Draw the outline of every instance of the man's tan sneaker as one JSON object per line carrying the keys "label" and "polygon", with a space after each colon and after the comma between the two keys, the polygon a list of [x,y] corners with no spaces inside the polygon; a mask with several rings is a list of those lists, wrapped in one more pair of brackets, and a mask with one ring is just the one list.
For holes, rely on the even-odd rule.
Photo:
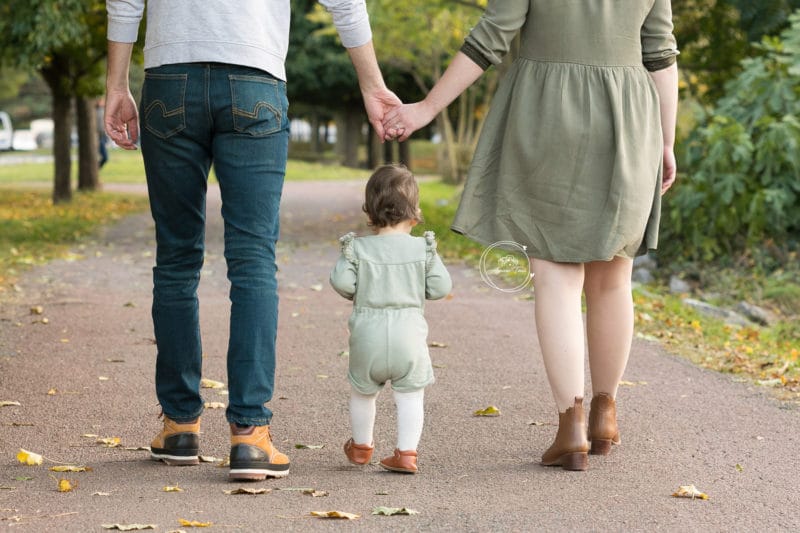
{"label": "man's tan sneaker", "polygon": [[194,422],[184,423],[178,423],[165,416],[162,431],[155,437],[150,446],[152,459],[162,461],[168,465],[175,466],[183,466],[196,465],[200,462],[198,456],[199,442],[200,420],[199,416]]}
{"label": "man's tan sneaker", "polygon": [[250,426],[243,428],[239,427],[235,424],[231,424],[231,446],[229,479],[240,481],[252,480],[254,481],[263,480],[267,477],[279,478],[288,476],[290,464],[289,458],[273,446],[269,426]]}

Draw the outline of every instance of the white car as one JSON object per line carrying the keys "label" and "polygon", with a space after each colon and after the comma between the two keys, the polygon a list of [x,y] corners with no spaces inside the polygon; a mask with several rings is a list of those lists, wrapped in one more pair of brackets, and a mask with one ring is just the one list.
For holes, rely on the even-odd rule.
{"label": "white car", "polygon": [[7,112],[0,111],[0,151],[10,150],[13,149],[13,129],[10,117]]}

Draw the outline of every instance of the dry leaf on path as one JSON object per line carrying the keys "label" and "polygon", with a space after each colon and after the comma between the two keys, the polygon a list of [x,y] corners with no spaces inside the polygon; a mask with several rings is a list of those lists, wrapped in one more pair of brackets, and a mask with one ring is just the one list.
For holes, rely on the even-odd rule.
{"label": "dry leaf on path", "polygon": [[447,344],[442,342],[432,341],[429,345],[430,347],[439,348],[447,348],[448,346]]}
{"label": "dry leaf on path", "polygon": [[0,401],[0,407],[17,406],[21,406],[21,403],[17,401],[9,401],[5,400],[7,401]]}
{"label": "dry leaf on path", "polygon": [[100,444],[106,447],[112,448],[119,447],[121,442],[121,437],[106,437],[104,438],[99,438],[96,440],[96,444]]}
{"label": "dry leaf on path", "polygon": [[257,489],[247,488],[238,488],[231,490],[223,490],[223,493],[227,495],[236,495],[247,494],[251,495],[266,494],[270,493],[273,489],[261,488]]}
{"label": "dry leaf on path", "polygon": [[321,518],[325,518],[344,519],[351,520],[356,519],[360,517],[360,515],[356,514],[338,511],[311,511],[311,516]]}
{"label": "dry leaf on path", "polygon": [[203,388],[220,389],[225,387],[224,383],[206,378],[202,378],[200,384],[202,389]]}
{"label": "dry leaf on path", "polygon": [[41,465],[43,461],[43,456],[23,449],[20,449],[16,456],[17,460],[21,463],[25,465],[30,466]]}
{"label": "dry leaf on path", "polygon": [[205,402],[204,407],[208,409],[222,409],[226,408],[226,404],[222,402]]}
{"label": "dry leaf on path", "polygon": [[163,492],[183,492],[183,489],[176,485],[177,486],[164,486],[162,489]]}
{"label": "dry leaf on path", "polygon": [[295,444],[295,448],[298,449],[311,449],[313,450],[320,449],[324,448],[324,444],[320,445],[313,445],[299,444]]}
{"label": "dry leaf on path", "polygon": [[41,306],[34,306],[30,308],[30,314],[39,315],[43,314],[44,310],[45,309]]}
{"label": "dry leaf on path", "polygon": [[69,465],[60,465],[54,466],[49,468],[50,471],[59,472],[85,472],[92,471],[92,467]]}
{"label": "dry leaf on path", "polygon": [[372,514],[375,515],[393,516],[394,515],[412,515],[419,514],[418,511],[412,509],[406,508],[384,507],[380,506],[382,507],[377,507],[372,510]]}
{"label": "dry leaf on path", "polygon": [[648,385],[647,381],[637,381],[635,382],[623,380],[619,382],[619,385],[624,386],[629,386]]}
{"label": "dry leaf on path", "polygon": [[102,524],[101,527],[108,530],[131,531],[138,530],[152,529],[156,529],[157,526],[154,524]]}
{"label": "dry leaf on path", "polygon": [[98,492],[100,491],[92,493],[92,496],[110,496],[111,494],[112,493],[104,492]]}
{"label": "dry leaf on path", "polygon": [[328,496],[328,493],[325,491],[313,489],[307,489],[302,491],[302,494],[307,495],[309,495],[313,497],[323,497]]}
{"label": "dry leaf on path", "polygon": [[58,492],[70,492],[74,490],[77,486],[77,482],[73,482],[66,479],[62,478],[58,480],[58,484],[57,488]]}
{"label": "dry leaf on path", "polygon": [[180,525],[186,527],[209,527],[214,524],[211,522],[207,522],[191,521],[183,519],[179,519]]}
{"label": "dry leaf on path", "polygon": [[679,486],[678,490],[672,494],[673,497],[677,497],[695,499],[707,500],[709,499],[708,495],[700,491],[692,484],[691,485]]}
{"label": "dry leaf on path", "polygon": [[484,417],[491,417],[500,416],[501,412],[497,407],[490,405],[484,409],[478,410],[473,413],[473,416]]}
{"label": "dry leaf on path", "polygon": [[221,461],[221,459],[211,456],[207,456],[200,455],[198,458],[200,462],[209,463],[215,463]]}
{"label": "dry leaf on path", "polygon": [[319,292],[323,290],[323,284],[314,284],[310,286],[310,289],[314,291]]}

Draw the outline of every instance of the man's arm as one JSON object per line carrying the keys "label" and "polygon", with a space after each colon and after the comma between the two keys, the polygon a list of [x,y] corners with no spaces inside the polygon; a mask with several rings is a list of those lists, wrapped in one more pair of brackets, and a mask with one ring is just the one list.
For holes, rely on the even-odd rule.
{"label": "man's arm", "polygon": [[385,134],[382,121],[385,113],[395,106],[402,104],[401,100],[391,91],[386,87],[379,68],[371,39],[364,45],[347,49],[351,60],[355,68],[368,117],[379,138],[383,143]]}
{"label": "man's arm", "polygon": [[116,144],[125,149],[134,150],[138,139],[138,113],[135,102],[129,88],[129,67],[133,43],[127,43],[108,41],[108,62],[106,86],[105,130],[108,135]]}

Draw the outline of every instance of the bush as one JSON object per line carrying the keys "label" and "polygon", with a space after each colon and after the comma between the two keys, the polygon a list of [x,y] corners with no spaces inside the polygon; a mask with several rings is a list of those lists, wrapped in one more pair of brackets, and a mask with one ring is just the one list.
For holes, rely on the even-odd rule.
{"label": "bush", "polygon": [[776,256],[797,247],[800,234],[800,121],[797,117],[800,113],[800,11],[790,17],[791,25],[780,37],[765,37],[757,47],[762,54],[742,61],[742,73],[726,85],[726,94],[711,112],[700,118],[698,127],[688,136],[683,165],[686,169],[676,187],[665,198],[665,221],[663,225],[661,253],[667,257],[697,260],[733,259],[746,255],[765,256],[761,253],[751,254],[754,247]]}

